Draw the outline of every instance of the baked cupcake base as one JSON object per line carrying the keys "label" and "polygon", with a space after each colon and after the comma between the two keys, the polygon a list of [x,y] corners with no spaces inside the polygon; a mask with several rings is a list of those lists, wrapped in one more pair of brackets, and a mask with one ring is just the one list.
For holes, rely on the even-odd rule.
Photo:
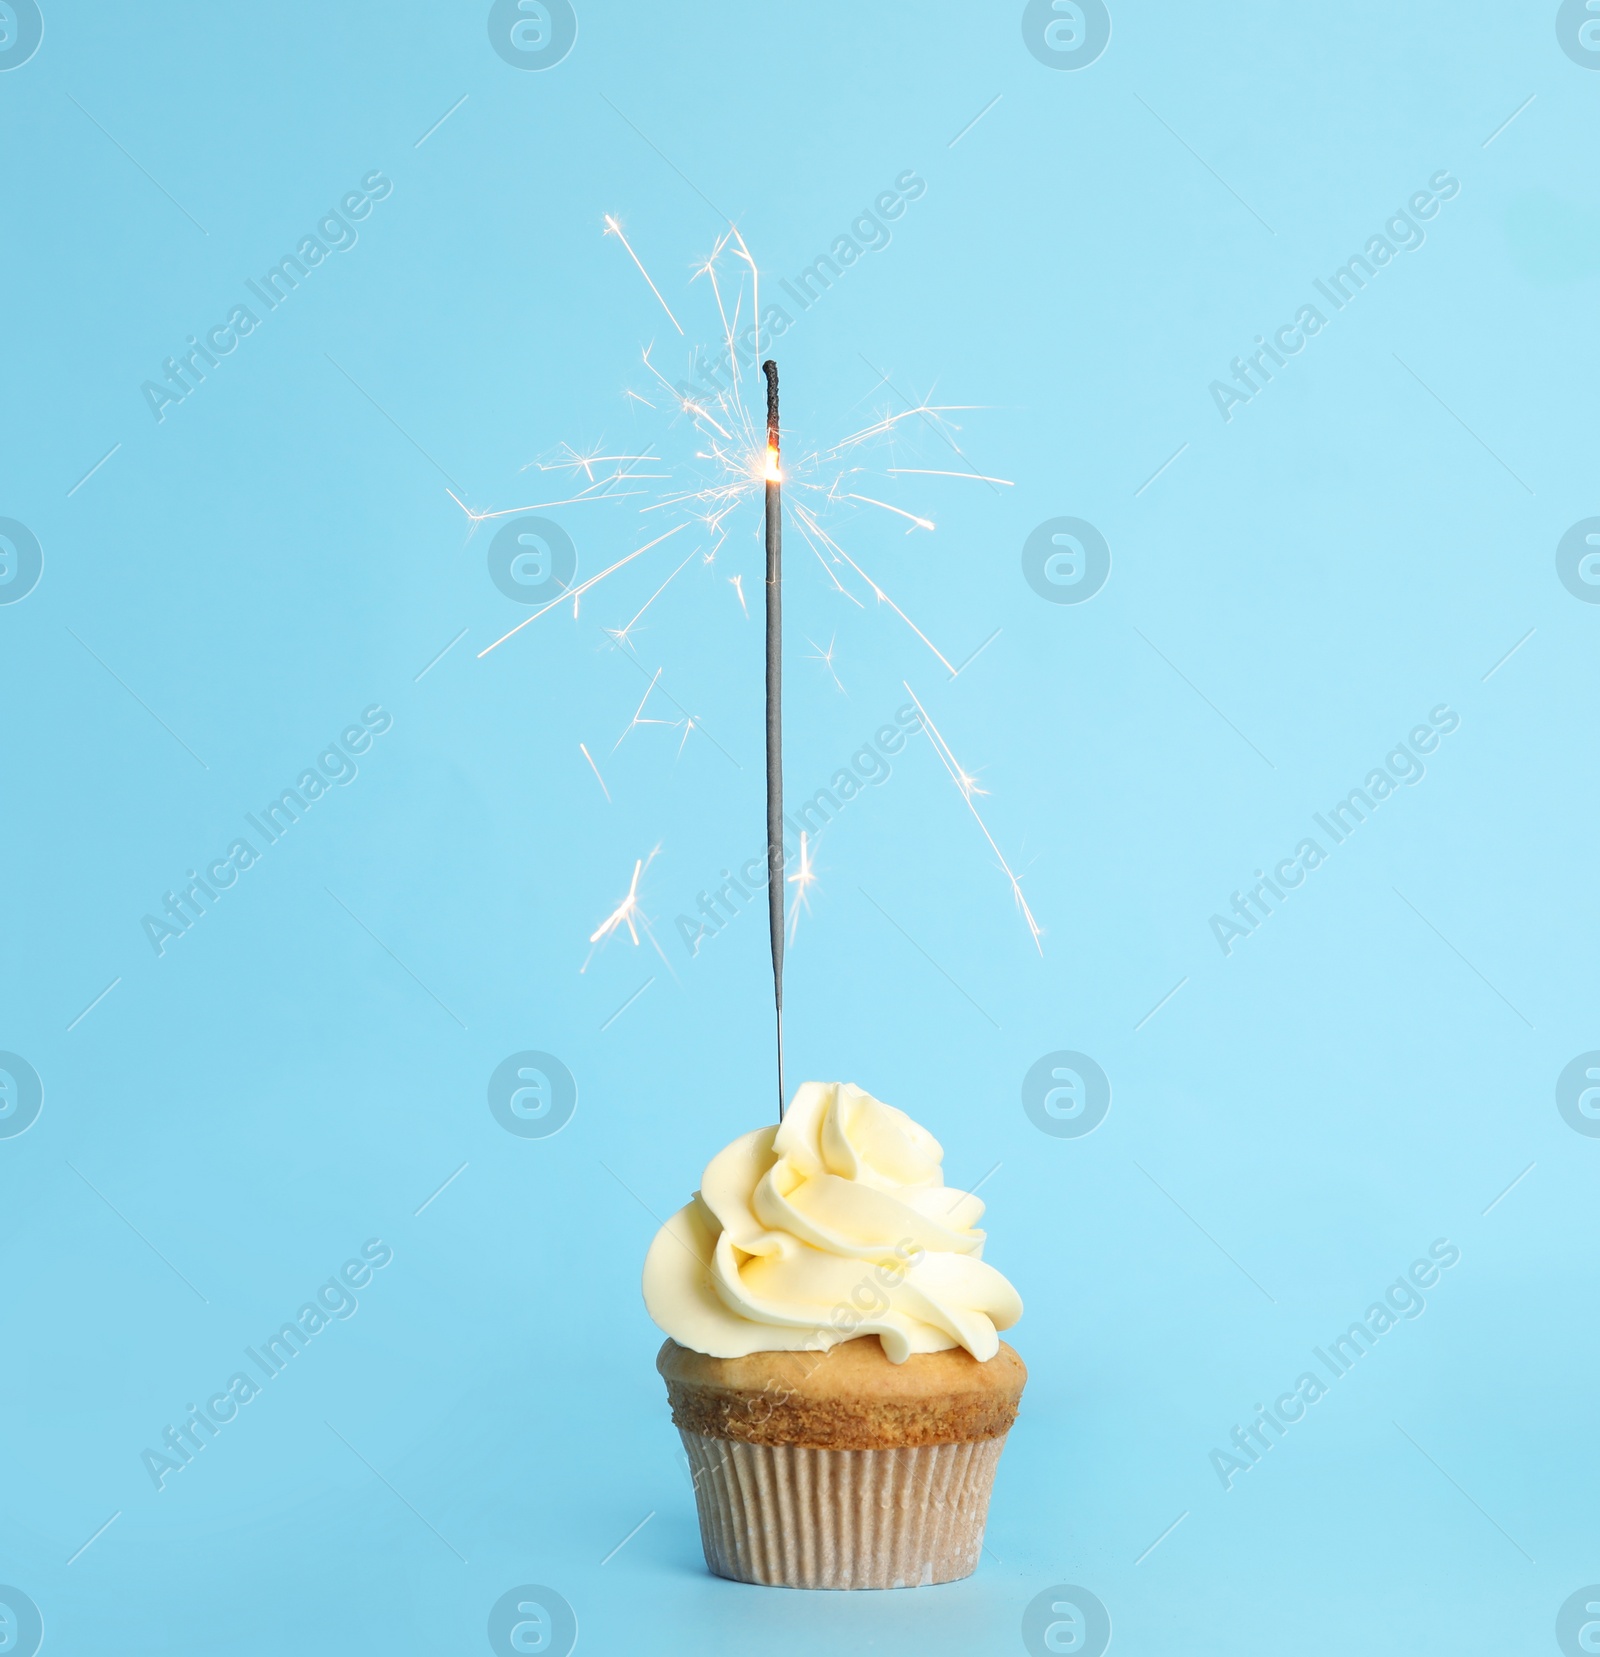
{"label": "baked cupcake base", "polygon": [[876,1337],[860,1337],[820,1353],[759,1353],[736,1359],[713,1359],[666,1341],[657,1359],[689,1460],[707,1565],[717,1575],[756,1584],[822,1589],[892,1588],[953,1581],[971,1574],[977,1567],[995,1470],[1026,1379],[1025,1365],[1004,1342],[995,1358],[981,1364],[963,1350],[913,1356],[900,1366],[889,1363]]}
{"label": "baked cupcake base", "polygon": [[708,1568],[719,1576],[752,1584],[818,1589],[867,1589],[909,1587],[957,1580],[972,1574],[978,1564],[990,1495],[1003,1439],[895,1450],[834,1450],[711,1439],[684,1430],[681,1434],[694,1479],[702,1542]]}

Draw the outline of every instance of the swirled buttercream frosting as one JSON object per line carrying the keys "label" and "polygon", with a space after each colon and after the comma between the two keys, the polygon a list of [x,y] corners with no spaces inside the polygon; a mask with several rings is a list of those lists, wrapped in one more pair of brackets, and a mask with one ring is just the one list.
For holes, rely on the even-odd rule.
{"label": "swirled buttercream frosting", "polygon": [[987,1234],[975,1226],[985,1209],[978,1197],[943,1184],[941,1144],[909,1116],[851,1084],[809,1082],[800,1087],[780,1126],[759,1129],[736,1138],[705,1167],[700,1190],[658,1230],[644,1265],[643,1293],[651,1319],[679,1345],[713,1357],[734,1358],[761,1351],[822,1350],[857,1336],[876,1334],[891,1362],[960,1346],[981,1362],[996,1355],[1001,1331],[1021,1317],[1022,1301],[1005,1277],[981,1258]]}

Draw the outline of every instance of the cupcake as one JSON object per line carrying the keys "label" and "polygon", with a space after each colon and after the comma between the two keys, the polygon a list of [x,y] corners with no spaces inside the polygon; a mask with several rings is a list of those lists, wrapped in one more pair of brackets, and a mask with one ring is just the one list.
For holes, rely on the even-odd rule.
{"label": "cupcake", "polygon": [[647,1310],[668,1337],[656,1359],[691,1468],[707,1565],[717,1575],[752,1583],[805,1588],[888,1588],[957,1580],[977,1566],[995,1469],[1027,1377],[1022,1360],[997,1335],[1021,1316],[1021,1301],[1007,1280],[983,1259],[982,1202],[941,1182],[942,1147],[920,1124],[851,1084],[806,1083],[779,1125],[744,1134],[713,1158],[693,1199],[660,1227],[647,1256],[642,1283]]}

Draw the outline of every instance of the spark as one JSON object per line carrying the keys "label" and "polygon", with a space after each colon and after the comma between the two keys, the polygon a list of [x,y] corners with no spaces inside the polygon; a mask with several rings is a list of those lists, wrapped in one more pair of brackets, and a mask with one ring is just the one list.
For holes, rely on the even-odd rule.
{"label": "spark", "polygon": [[729,322],[716,272],[716,262],[732,235],[731,227],[730,232],[721,237],[703,265],[695,269],[695,278],[705,274],[709,279],[722,324],[725,342],[727,346],[736,384],[741,376],[737,353],[734,346],[739,310],[736,303],[733,323]]}
{"label": "spark", "polygon": [[617,906],[589,937],[591,947],[579,974],[585,973],[597,950],[611,937],[625,926],[634,945],[639,945],[641,929],[676,981],[676,975],[657,941],[641,906],[639,892],[641,877],[661,850],[659,843],[646,858],[636,860],[628,892]]}
{"label": "spark", "polygon": [[[591,481],[590,485],[575,496],[483,512],[468,507],[455,492],[447,487],[445,491],[475,526],[481,522],[518,513],[568,505],[623,498],[633,494],[642,494],[648,491],[613,491],[609,486],[622,480],[633,481],[665,476],[669,474],[640,474],[619,470],[607,477]],[[547,466],[540,469],[552,470],[557,468]],[[654,456],[645,456],[638,459],[658,458]],[[576,469],[566,462],[568,469]],[[613,457],[625,460],[631,457]]]}
{"label": "spark", "polygon": [[480,660],[551,609],[571,598],[576,616],[578,602],[583,594],[613,573],[662,542],[690,526],[684,521],[660,536],[617,561],[595,576],[541,606],[521,622],[478,654]]}
{"label": "spark", "polygon": [[916,468],[889,467],[884,470],[890,475],[943,476],[979,481],[1010,487],[1014,486],[1014,481],[969,471]]}
{"label": "spark", "polygon": [[973,803],[973,795],[984,793],[973,777],[962,768],[908,683],[901,681],[915,706],[936,753],[947,771],[956,783],[968,808],[986,839],[1011,887],[1015,902],[1027,925],[1038,952],[1042,955],[1042,932],[1025,899],[1020,883]]}
{"label": "spark", "polygon": [[983,405],[933,405],[924,403],[881,418],[878,423],[844,440],[832,453],[836,454],[847,448],[879,435],[889,435],[901,421],[920,417],[959,459],[963,460],[970,474],[977,475],[967,456],[946,428],[953,424],[940,418],[943,414],[977,409]]}
{"label": "spark", "polygon": [[738,244],[737,256],[747,265],[751,273],[753,294],[752,305],[755,332],[754,337],[753,356],[758,363],[761,357],[759,329],[760,314],[759,301],[759,269],[736,226],[730,226],[732,237]]}
{"label": "spark", "polygon": [[924,518],[868,496],[848,492],[846,498],[870,504],[910,520],[914,529],[919,527],[931,532],[936,529],[936,524],[931,520]]}
{"label": "spark", "polygon": [[873,424],[843,439],[830,450],[824,458],[833,458],[850,448],[857,447],[874,438],[890,434],[902,422],[919,417],[930,417],[936,427],[943,427],[946,423],[938,418],[941,414],[977,410],[984,405],[937,405],[921,404],[896,413],[883,416]]}
{"label": "spark", "polygon": [[736,574],[728,579],[735,590],[746,619],[749,617],[749,611],[742,585],[742,574]]}
{"label": "spark", "polygon": [[655,366],[651,358],[651,353],[654,348],[654,341],[642,350],[641,357],[645,366],[661,383],[677,402],[682,401],[677,391]]}
{"label": "spark", "polygon": [[628,241],[617,220],[614,216],[608,214],[604,216],[606,232],[617,236],[680,335],[684,337],[684,331],[659,290]]}
{"label": "spark", "polygon": [[810,856],[806,831],[802,830],[800,835],[798,867],[796,873],[788,876],[787,881],[797,887],[790,913],[790,942],[792,946],[797,931],[799,912],[803,902],[809,915],[808,889],[817,882]]}
{"label": "spark", "polygon": [[646,860],[636,860],[629,890],[622,901],[590,936],[590,944],[600,943],[625,925],[634,944],[638,945],[639,937],[635,922],[640,916],[638,897],[638,887]]}
{"label": "spark", "polygon": [[809,543],[811,537],[808,530],[824,543],[832,553],[849,565],[872,591],[879,602],[888,605],[930,650],[945,668],[947,672],[954,673],[952,665],[925,634],[889,596],[821,526],[811,512],[803,504],[796,502],[793,508]]}
{"label": "spark", "polygon": [[658,668],[652,677],[633,717],[613,747],[613,754],[618,749],[629,734],[636,728],[642,725],[664,725],[675,729],[682,722],[643,717],[643,711],[661,676],[662,669]]}
{"label": "spark", "polygon": [[653,346],[643,350],[642,358],[646,366],[669,392],[681,409],[697,421],[703,421],[710,425],[727,441],[734,441],[733,434],[713,418],[703,404],[682,394],[664,377],[651,361],[650,352]]}
{"label": "spark", "polygon": [[620,629],[606,629],[605,631],[618,643],[626,642],[631,631],[655,600],[693,558],[695,554],[692,550],[650,596],[626,625]]}
{"label": "spark", "polygon": [[812,539],[804,523],[801,523],[801,532],[836,591],[860,608],[865,608],[861,601],[842,584],[823,556],[821,550]]}
{"label": "spark", "polygon": [[550,461],[536,461],[527,463],[520,469],[525,470],[536,467],[540,471],[582,471],[593,483],[594,479],[594,466],[602,464],[636,464],[660,458],[649,452],[637,455],[607,455],[596,452],[588,454],[581,453],[566,442],[561,445],[567,458]]}
{"label": "spark", "polygon": [[473,509],[468,507],[452,489],[446,487],[445,491],[455,503],[468,517],[475,524],[481,521],[484,515],[476,513]]}
{"label": "spark", "polygon": [[733,434],[719,423],[702,404],[689,399],[683,399],[683,408],[697,419],[705,421],[727,440],[733,441]]}
{"label": "spark", "polygon": [[[644,726],[659,726],[683,731],[677,752],[680,757],[689,736],[699,727],[698,719],[665,693],[684,716],[680,719],[664,719],[644,716],[644,710],[650,697],[656,690],[663,670],[659,667],[652,677],[634,715],[611,751],[616,752],[634,729]],[[626,647],[626,640],[619,640],[620,644]]]}
{"label": "spark", "polygon": [[595,776],[608,802],[612,802],[608,788],[585,744],[580,741],[578,745]]}
{"label": "spark", "polygon": [[825,652],[817,645],[816,641],[807,637],[807,642],[811,644],[815,653],[807,658],[819,660],[826,668],[840,692],[844,694],[844,688],[833,668],[836,634],[830,637],[830,644]]}
{"label": "spark", "polygon": [[515,507],[481,512],[468,507],[448,489],[446,491],[472,522],[474,527],[483,522],[528,512],[575,504],[589,504],[596,501],[624,499],[649,492],[644,490],[619,491],[605,494],[593,494],[586,491],[577,496],[557,500],[523,504]]}

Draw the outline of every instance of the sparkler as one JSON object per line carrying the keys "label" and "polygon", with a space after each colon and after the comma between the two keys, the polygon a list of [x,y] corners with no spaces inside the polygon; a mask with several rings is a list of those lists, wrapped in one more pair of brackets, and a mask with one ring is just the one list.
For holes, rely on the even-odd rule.
{"label": "sparkler", "polygon": [[[580,602],[604,583],[639,587],[619,613],[632,619],[596,628],[611,646],[629,655],[651,683],[620,739],[645,726],[680,729],[679,752],[698,722],[671,698],[682,719],[649,716],[651,694],[667,694],[632,652],[636,630],[661,617],[694,581],[694,565],[711,565],[748,518],[743,511],[760,486],[765,504],[766,851],[780,1123],[785,1115],[783,993],[786,917],[792,944],[802,905],[816,879],[812,849],[802,836],[796,873],[789,873],[783,842],[781,681],[782,673],[782,507],[787,482],[794,528],[816,559],[833,594],[866,612],[881,606],[954,678],[953,662],[867,568],[874,560],[832,515],[841,507],[870,534],[899,519],[907,534],[936,532],[937,516],[898,505],[866,478],[977,481],[990,488],[1013,487],[1012,480],[979,471],[954,439],[951,416],[982,405],[942,405],[910,399],[829,445],[797,451],[781,467],[777,367],[760,349],[772,323],[762,311],[757,264],[736,228],[730,227],[693,274],[714,306],[723,350],[714,357],[695,347],[689,380],[673,383],[644,348],[649,396],[625,392],[639,409],[665,412],[691,445],[675,455],[658,451],[657,442],[569,444],[528,465],[571,481],[531,491],[554,498],[524,505],[477,511],[451,491],[472,533],[524,511],[603,503],[624,508],[647,539],[595,536],[605,551],[594,573],[545,599],[478,653],[485,658],[564,605],[587,620]],[[1020,886],[973,801],[983,790],[959,764],[918,703],[929,738],[999,863],[1037,947],[1041,935]],[[638,893],[651,862],[643,858],[625,897],[590,938],[590,955],[620,931],[659,950]],[[678,335],[687,332],[614,215],[603,226],[619,243]],[[925,431],[946,447],[943,456],[898,448],[908,438],[926,444]],[[758,362],[767,385],[766,427],[751,389]],[[815,655],[842,691],[833,641]],[[741,572],[725,577],[744,615],[751,613]],[[892,449],[885,469],[866,461],[867,450],[883,444]],[[580,749],[609,800],[609,790],[591,753]],[[693,536],[660,555],[655,551],[688,529]],[[786,888],[797,888],[787,917]],[[740,271],[730,284],[729,263]]]}
{"label": "sparkler", "polygon": [[778,367],[770,358],[761,365],[767,382],[767,437],[765,471],[766,626],[765,643],[766,697],[766,805],[769,923],[774,985],[779,1121],[783,1120],[785,1101],[783,1035],[784,872],[781,731],[781,677],[782,655],[781,616],[781,488]]}

